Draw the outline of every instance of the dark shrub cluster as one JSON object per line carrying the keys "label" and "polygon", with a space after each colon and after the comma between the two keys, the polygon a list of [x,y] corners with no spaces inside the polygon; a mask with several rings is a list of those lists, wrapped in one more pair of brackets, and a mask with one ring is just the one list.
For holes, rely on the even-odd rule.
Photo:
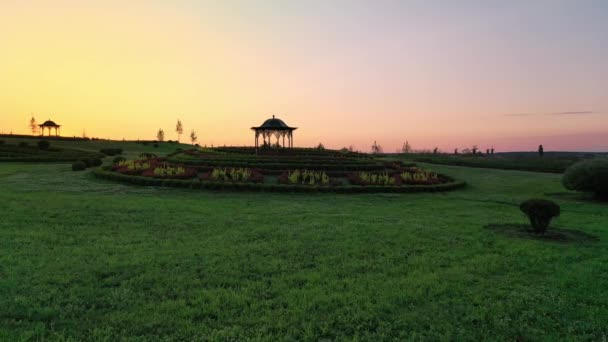
{"label": "dark shrub cluster", "polygon": [[50,142],[46,140],[39,140],[37,144],[39,149],[45,150],[49,149],[50,145]]}
{"label": "dark shrub cluster", "polygon": [[99,151],[107,156],[113,156],[117,155],[122,154],[123,151],[122,148],[104,148]]}
{"label": "dark shrub cluster", "polygon": [[28,142],[22,141],[18,143],[18,146],[21,147],[27,147],[29,146]]}
{"label": "dark shrub cluster", "polygon": [[528,218],[535,232],[539,234],[544,234],[546,231],[552,219],[560,215],[560,206],[553,201],[542,199],[530,199],[520,204],[520,209]]}
{"label": "dark shrub cluster", "polygon": [[101,166],[103,163],[101,159],[97,158],[91,158],[87,159],[83,159],[82,162],[84,162],[87,167],[94,167]]}
{"label": "dark shrub cluster", "polygon": [[87,168],[87,164],[85,162],[81,161],[77,161],[72,164],[72,170],[75,171],[81,171],[86,169]]}
{"label": "dark shrub cluster", "polygon": [[4,145],[5,143],[5,141],[4,140],[0,140],[0,145]]}
{"label": "dark shrub cluster", "polygon": [[126,161],[126,158],[121,156],[118,156],[113,159],[113,164],[117,164],[121,162]]}
{"label": "dark shrub cluster", "polygon": [[594,159],[577,163],[568,168],[563,175],[562,182],[565,187],[570,190],[595,193],[598,197],[608,197],[608,159]]}

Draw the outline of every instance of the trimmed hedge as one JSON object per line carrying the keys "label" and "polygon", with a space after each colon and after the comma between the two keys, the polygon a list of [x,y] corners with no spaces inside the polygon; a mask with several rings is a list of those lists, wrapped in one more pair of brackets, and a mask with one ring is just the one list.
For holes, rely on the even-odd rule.
{"label": "trimmed hedge", "polygon": [[111,171],[111,167],[96,168],[93,173],[96,177],[116,181],[146,186],[159,186],[217,190],[250,191],[285,192],[307,192],[311,193],[318,192],[353,193],[401,193],[424,192],[438,192],[449,191],[464,187],[466,183],[462,181],[456,181],[446,176],[442,176],[451,181],[448,183],[426,186],[415,185],[401,186],[355,186],[351,185],[331,186],[317,186],[295,185],[243,183],[229,183],[201,181],[197,179],[182,180],[178,179],[160,179],[147,177],[126,175]]}
{"label": "trimmed hedge", "polygon": [[39,149],[45,150],[49,149],[50,145],[50,142],[46,140],[39,140],[37,144]]}
{"label": "trimmed hedge", "polygon": [[552,219],[560,215],[560,206],[556,203],[552,201],[543,199],[530,199],[520,204],[520,209],[528,218],[532,227],[537,234],[544,234],[549,226]]}
{"label": "trimmed hedge", "polygon": [[584,161],[573,165],[566,170],[562,179],[562,183],[567,189],[584,192],[593,192],[599,197],[604,197],[608,196],[608,159],[597,159],[595,160]]}
{"label": "trimmed hedge", "polygon": [[82,171],[86,169],[87,167],[86,163],[82,161],[77,161],[72,164],[72,170],[75,171]]}
{"label": "trimmed hedge", "polygon": [[122,148],[103,148],[99,150],[101,151],[100,152],[108,156],[113,156],[117,155],[122,154],[123,151]]}

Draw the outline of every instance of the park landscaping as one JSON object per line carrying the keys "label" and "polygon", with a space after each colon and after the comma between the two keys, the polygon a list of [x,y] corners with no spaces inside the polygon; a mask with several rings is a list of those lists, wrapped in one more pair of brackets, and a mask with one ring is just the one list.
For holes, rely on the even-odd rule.
{"label": "park landscaping", "polygon": [[[403,159],[379,160],[365,155],[347,157],[350,170],[340,170],[339,154],[327,159],[316,151],[292,160],[333,167],[325,170],[289,166],[289,155],[279,162],[272,155],[258,158],[249,153],[217,150],[194,152],[218,155],[202,165],[200,156],[184,152],[189,148],[169,143],[101,142],[77,142],[63,147],[97,153],[103,147],[122,148],[123,164],[113,156],[103,157],[105,169],[94,168],[79,172],[72,171],[71,163],[0,163],[2,218],[0,225],[0,340],[202,340],[223,341],[246,340],[510,340],[603,340],[607,335],[608,299],[604,294],[608,281],[605,266],[608,262],[608,207],[590,195],[566,190],[560,174],[513,171],[416,163]],[[207,177],[256,187],[254,170],[262,170],[263,182],[292,178],[298,183],[357,175],[368,182],[390,182],[388,169],[402,167],[395,175],[404,182],[434,181],[434,174],[465,182],[467,186],[451,192],[349,194],[212,191],[164,186],[140,186],[94,177],[99,170],[121,177],[136,177],[154,185],[185,181],[173,178],[196,168],[196,176],[186,181],[204,183]],[[530,219],[520,211],[520,205],[530,198],[551,200],[561,206],[544,235],[528,231]],[[156,163],[160,171],[135,176],[114,171],[115,166],[128,168],[137,163]],[[307,185],[306,189],[333,187]]]}
{"label": "park landscaping", "polygon": [[95,171],[97,177],[143,185],[152,185],[210,189],[219,189],[265,191],[382,192],[412,192],[453,190],[465,186],[464,182],[396,160],[388,162],[379,160],[360,153],[313,149],[256,150],[244,148],[202,149],[198,148],[175,152],[160,158],[155,155],[143,154],[134,160],[123,160]]}

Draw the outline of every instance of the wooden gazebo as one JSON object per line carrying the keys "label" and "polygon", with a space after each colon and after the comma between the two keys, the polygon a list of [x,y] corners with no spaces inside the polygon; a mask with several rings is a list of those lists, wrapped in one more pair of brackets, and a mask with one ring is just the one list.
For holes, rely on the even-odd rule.
{"label": "wooden gazebo", "polygon": [[[287,147],[293,148],[293,132],[298,128],[288,126],[281,120],[277,118],[273,115],[271,119],[266,120],[261,126],[257,127],[250,128],[255,131],[255,145],[256,151],[259,147],[259,138],[261,134],[263,141],[263,146],[271,146],[271,137],[276,137],[276,144],[279,146],[286,147],[285,143],[285,139],[287,136]],[[282,144],[280,144],[280,140],[282,137]]]}
{"label": "wooden gazebo", "polygon": [[48,129],[48,135],[51,136],[51,129],[55,128],[55,136],[59,136],[60,134],[60,129],[61,125],[56,124],[55,122],[49,119],[42,124],[39,125],[39,126],[41,130],[41,135],[44,136],[44,132],[45,128]]}

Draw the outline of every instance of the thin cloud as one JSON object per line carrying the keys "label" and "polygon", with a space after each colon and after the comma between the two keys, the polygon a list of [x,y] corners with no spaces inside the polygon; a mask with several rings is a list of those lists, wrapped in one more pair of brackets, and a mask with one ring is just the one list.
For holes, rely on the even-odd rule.
{"label": "thin cloud", "polygon": [[570,112],[566,112],[548,113],[544,115],[582,115],[589,114],[593,114],[596,112],[590,111],[568,111]]}
{"label": "thin cloud", "polygon": [[597,114],[597,113],[593,111],[582,110],[580,111],[566,111],[562,112],[542,113],[515,113],[505,114],[505,116],[512,116],[517,117],[528,116],[549,115],[580,115]]}

